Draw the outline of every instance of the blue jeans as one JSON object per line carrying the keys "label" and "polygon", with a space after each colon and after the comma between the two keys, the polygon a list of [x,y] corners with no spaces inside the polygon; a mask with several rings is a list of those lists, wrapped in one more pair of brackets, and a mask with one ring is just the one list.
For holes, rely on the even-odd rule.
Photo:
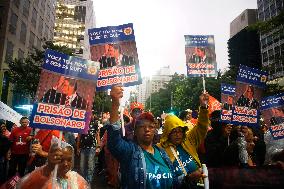
{"label": "blue jeans", "polygon": [[82,175],[86,180],[90,185],[93,180],[95,165],[95,161],[96,149],[94,148],[84,148],[86,149],[81,149],[80,156],[80,171]]}

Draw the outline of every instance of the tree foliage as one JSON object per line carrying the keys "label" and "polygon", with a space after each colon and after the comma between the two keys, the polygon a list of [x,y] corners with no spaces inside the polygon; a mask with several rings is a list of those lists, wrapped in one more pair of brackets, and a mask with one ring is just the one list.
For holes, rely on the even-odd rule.
{"label": "tree foliage", "polygon": [[[159,116],[164,112],[169,112],[173,111],[176,113],[189,108],[194,110],[198,109],[199,103],[199,97],[203,90],[203,83],[202,78],[189,78],[182,75],[174,74],[171,81],[167,84],[165,89],[160,89],[160,91],[151,95],[151,110],[155,116]],[[221,95],[220,87],[222,79],[219,76],[218,79],[212,78],[205,78],[206,91],[211,95],[220,101]],[[150,109],[150,98],[148,98],[146,102],[146,109]],[[171,106],[172,103],[172,108]]]}
{"label": "tree foliage", "polygon": [[93,107],[94,113],[98,115],[104,112],[110,112],[111,108],[111,99],[109,95],[107,95],[107,92],[103,91],[101,92],[96,92],[94,100]]}

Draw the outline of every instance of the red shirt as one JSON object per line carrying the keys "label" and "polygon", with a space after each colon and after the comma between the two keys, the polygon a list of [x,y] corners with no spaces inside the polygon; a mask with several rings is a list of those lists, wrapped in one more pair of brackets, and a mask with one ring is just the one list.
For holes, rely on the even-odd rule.
{"label": "red shirt", "polygon": [[12,143],[11,152],[13,154],[19,154],[17,155],[24,154],[29,154],[30,150],[29,146],[30,148],[29,142],[26,141],[26,138],[31,135],[30,134],[32,130],[32,128],[28,127],[24,127],[20,126],[22,127],[15,127],[12,131],[10,136],[10,140],[14,143]]}

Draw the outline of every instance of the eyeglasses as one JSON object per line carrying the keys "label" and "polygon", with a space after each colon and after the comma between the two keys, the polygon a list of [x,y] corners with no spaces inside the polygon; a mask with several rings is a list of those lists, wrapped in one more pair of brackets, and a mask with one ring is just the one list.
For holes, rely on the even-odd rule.
{"label": "eyeglasses", "polygon": [[183,129],[173,129],[170,134],[172,135],[183,134]]}

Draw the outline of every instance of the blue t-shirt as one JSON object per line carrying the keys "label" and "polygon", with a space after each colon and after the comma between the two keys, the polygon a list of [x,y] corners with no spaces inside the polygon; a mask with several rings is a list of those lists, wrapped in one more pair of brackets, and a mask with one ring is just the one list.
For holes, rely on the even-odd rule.
{"label": "blue t-shirt", "polygon": [[159,151],[155,146],[154,149],[154,155],[144,150],[143,150],[145,158],[146,164],[146,177],[147,175],[146,182],[146,188],[149,189],[168,189],[172,188],[173,184],[173,179],[172,174],[169,167],[167,165],[163,159]]}
{"label": "blue t-shirt", "polygon": [[[188,174],[189,174],[195,171],[199,168],[193,157],[185,151],[181,145],[180,145],[178,146],[177,147],[177,154],[185,169]],[[174,168],[174,172],[175,172],[177,176],[183,175],[183,173],[182,169],[179,165],[178,161],[176,159],[173,163]]]}

